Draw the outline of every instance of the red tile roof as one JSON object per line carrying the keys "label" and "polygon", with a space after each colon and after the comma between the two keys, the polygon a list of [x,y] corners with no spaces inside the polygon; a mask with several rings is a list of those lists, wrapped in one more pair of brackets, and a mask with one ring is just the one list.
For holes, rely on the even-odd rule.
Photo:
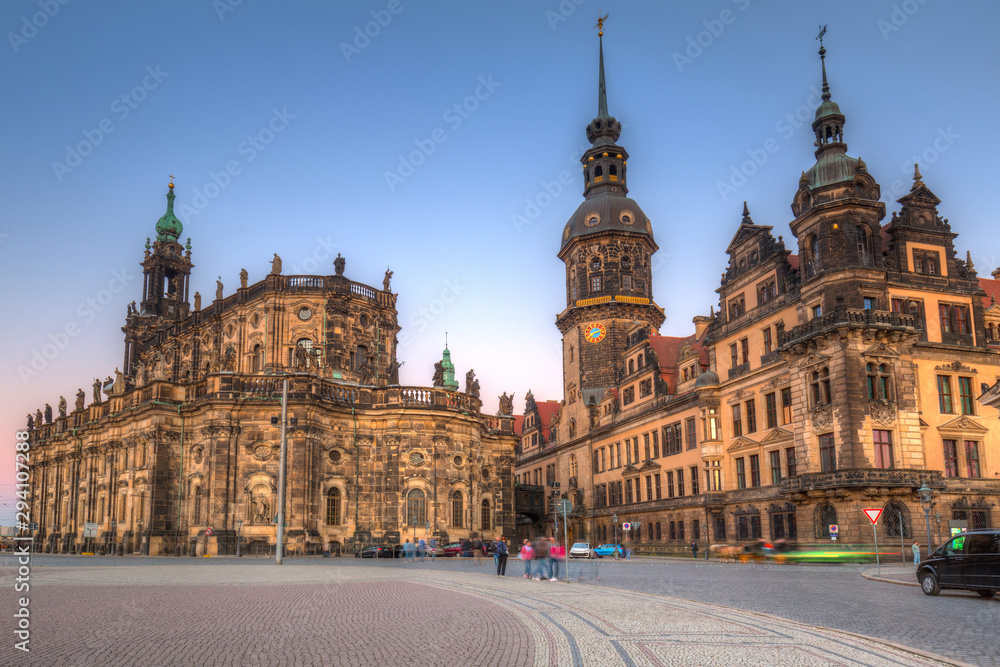
{"label": "red tile roof", "polygon": [[996,303],[1000,303],[1000,280],[984,278],[979,278],[979,286],[986,292],[986,296],[983,297],[983,307],[987,309],[991,307],[992,304],[991,297]]}
{"label": "red tile roof", "polygon": [[522,427],[524,419],[524,415],[514,415],[514,430],[519,437],[522,433]]}
{"label": "red tile roof", "polygon": [[656,356],[659,367],[660,378],[667,383],[669,393],[674,394],[676,390],[678,374],[678,364],[683,348],[689,344],[698,353],[700,366],[707,368],[709,363],[708,352],[700,340],[696,339],[694,335],[683,337],[662,336],[654,334],[649,337],[649,342]]}
{"label": "red tile roof", "polygon": [[798,270],[800,265],[799,256],[796,254],[790,254],[788,257],[789,264],[793,270]]}

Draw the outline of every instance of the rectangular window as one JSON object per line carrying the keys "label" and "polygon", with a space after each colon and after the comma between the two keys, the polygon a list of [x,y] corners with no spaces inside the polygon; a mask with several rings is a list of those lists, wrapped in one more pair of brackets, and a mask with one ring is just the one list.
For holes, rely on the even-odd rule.
{"label": "rectangular window", "polygon": [[696,519],[692,521],[692,535],[693,539],[697,540],[701,540],[700,520]]}
{"label": "rectangular window", "polygon": [[667,498],[674,498],[674,476],[673,472],[666,472],[667,494]]}
{"label": "rectangular window", "polygon": [[782,424],[789,424],[792,420],[792,403],[791,388],[787,387],[780,390],[782,410]]}
{"label": "rectangular window", "polygon": [[655,429],[652,433],[653,458],[659,458],[659,432]]}
{"label": "rectangular window", "polygon": [[947,440],[943,440],[944,456],[944,472],[946,477],[959,477],[957,443],[955,440]]}
{"label": "rectangular window", "polygon": [[863,297],[863,310],[876,310],[875,298],[871,297]]}
{"label": "rectangular window", "polygon": [[646,479],[646,495],[647,501],[653,499],[653,493],[652,476],[647,474]]}
{"label": "rectangular window", "polygon": [[639,443],[638,436],[633,438],[633,445],[634,459],[637,463],[639,460]]}
{"label": "rectangular window", "polygon": [[669,540],[676,540],[676,521],[669,521]]}
{"label": "rectangular window", "polygon": [[708,417],[705,424],[706,432],[706,439],[713,440],[720,440],[720,430],[719,417],[717,413],[717,408],[708,408]]}
{"label": "rectangular window", "polygon": [[962,414],[969,415],[975,414],[974,409],[974,400],[972,390],[972,378],[966,377],[958,377],[960,402]]}
{"label": "rectangular window", "polygon": [[650,460],[651,456],[650,437],[648,433],[643,434],[644,447],[644,451],[646,460]]}
{"label": "rectangular window", "polygon": [[616,459],[618,467],[622,467],[622,462],[621,443],[616,443],[615,448],[616,446],[616,452],[617,454]]}
{"label": "rectangular window", "polygon": [[812,318],[818,318],[822,316],[822,305],[817,305],[812,307]]}
{"label": "rectangular window", "polygon": [[661,477],[658,472],[654,476],[655,500],[661,500]]}
{"label": "rectangular window", "polygon": [[646,379],[639,382],[639,388],[640,398],[648,396],[652,394],[652,379]]}
{"label": "rectangular window", "polygon": [[623,290],[632,290],[632,276],[624,275],[626,276],[622,276],[622,286]]}
{"label": "rectangular window", "polygon": [[745,460],[743,457],[735,458],[736,472],[737,489],[746,489]]}
{"label": "rectangular window", "polygon": [[696,428],[696,418],[690,418],[686,420],[686,431],[687,449],[693,449],[697,447]]}
{"label": "rectangular window", "polygon": [[699,494],[699,472],[697,466],[690,467],[690,471],[691,491],[693,495]]}
{"label": "rectangular window", "polygon": [[939,409],[941,413],[948,414],[953,413],[952,394],[950,383],[950,377],[938,375],[937,378],[939,398]]}
{"label": "rectangular window", "polygon": [[730,344],[730,353],[731,367],[735,368],[739,365],[738,360],[738,351],[737,344],[733,343],[734,344]]}
{"label": "rectangular window", "polygon": [[661,524],[660,522],[656,522],[655,524],[656,528],[656,535],[655,539],[659,542],[662,538],[661,528]]}
{"label": "rectangular window", "polygon": [[765,412],[766,428],[771,429],[775,428],[777,425],[777,409],[776,394],[772,392],[765,395]]}
{"label": "rectangular window", "polygon": [[795,449],[793,446],[785,449],[786,459],[786,469],[788,477],[794,477],[797,473],[796,468]]}
{"label": "rectangular window", "polygon": [[743,338],[740,340],[741,356],[741,363],[746,364],[749,359],[749,345],[748,338]]}
{"label": "rectangular window", "polygon": [[624,390],[623,395],[623,405],[629,405],[635,401],[635,390],[634,386],[630,386]]}
{"label": "rectangular window", "polygon": [[625,503],[630,505],[633,501],[633,480],[629,479],[630,480],[626,480],[625,489]]}
{"label": "rectangular window", "polygon": [[781,480],[781,458],[779,450],[775,450],[768,453],[771,472],[771,484],[779,484]]}
{"label": "rectangular window", "polygon": [[684,471],[683,469],[678,469],[676,472],[677,483],[678,497],[683,497],[685,494]]}
{"label": "rectangular window", "polygon": [[979,443],[975,441],[965,441],[965,448],[967,475],[970,478],[978,478],[981,476],[980,472],[979,449]]}
{"label": "rectangular window", "polygon": [[772,350],[772,335],[771,328],[769,327],[761,330],[763,343],[764,355],[769,354]]}
{"label": "rectangular window", "polygon": [[679,520],[677,526],[678,524],[678,541],[685,541],[685,524],[683,520]]}
{"label": "rectangular window", "polygon": [[600,448],[600,472],[606,471],[606,456],[605,447]]}
{"label": "rectangular window", "polygon": [[751,487],[759,487],[761,484],[761,476],[759,455],[755,454],[749,456],[751,477]]}
{"label": "rectangular window", "polygon": [[751,399],[745,402],[746,420],[746,433],[752,433],[756,432],[756,422],[755,399]]}
{"label": "rectangular window", "polygon": [[599,292],[601,289],[601,276],[591,276],[591,292]]}
{"label": "rectangular window", "polygon": [[951,318],[950,306],[947,304],[939,303],[939,317],[942,333],[952,333],[953,329]]}
{"label": "rectangular window", "polygon": [[737,404],[732,406],[732,422],[733,436],[737,437],[742,435],[742,428],[741,405]]}
{"label": "rectangular window", "polygon": [[875,467],[885,469],[893,468],[893,460],[891,431],[885,430],[874,430],[873,432],[875,463]]}
{"label": "rectangular window", "polygon": [[836,470],[836,460],[834,438],[832,434],[828,434],[819,436],[819,446],[821,469],[822,472],[830,472]]}

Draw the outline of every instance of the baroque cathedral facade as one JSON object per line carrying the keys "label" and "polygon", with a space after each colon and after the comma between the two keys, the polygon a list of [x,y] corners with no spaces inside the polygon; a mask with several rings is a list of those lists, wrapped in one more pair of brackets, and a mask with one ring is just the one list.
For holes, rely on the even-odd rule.
{"label": "baroque cathedral facade", "polygon": [[1000,518],[1000,420],[1000,269],[981,279],[968,256],[960,258],[951,224],[938,211],[939,200],[915,168],[912,186],[888,221],[879,185],[863,160],[848,155],[844,131],[846,117],[831,96],[821,44],[822,100],[814,118],[815,162],[803,172],[791,197],[793,246],[753,220],[746,205],[727,249],[729,260],[718,289],[718,310],[695,318],[690,336],[659,335],[665,312],[653,300],[649,263],[657,248],[649,219],[627,192],[626,150],[618,144],[622,124],[609,115],[601,44],[598,114],[585,130],[592,147],[581,157],[585,198],[563,230],[558,256],[565,264],[566,308],[555,318],[563,340],[563,401],[536,401],[531,394],[519,419],[516,477],[520,536],[552,532],[554,499],[567,498],[574,504],[568,523],[569,541],[622,541],[622,524],[630,523],[629,542],[641,550],[672,551],[710,543],[742,543],[759,539],[830,543],[832,534],[849,543],[870,543],[874,536],[862,508],[883,508],[878,530],[890,543],[925,536],[925,516],[917,491],[925,484],[933,491],[930,521],[938,540],[954,525],[992,528]]}
{"label": "baroque cathedral facade", "polygon": [[287,380],[286,549],[293,553],[353,550],[370,543],[393,545],[406,539],[435,537],[442,541],[480,535],[491,538],[513,533],[514,420],[509,400],[501,402],[502,415],[483,415],[478,382],[470,370],[462,393],[447,347],[428,388],[398,384],[396,296],[387,270],[381,289],[345,277],[346,260],[338,255],[332,275],[282,275],[281,259],[275,254],[270,274],[252,285],[243,269],[238,290],[226,295],[220,278],[214,301],[203,306],[200,294],[190,295],[192,248],[179,243],[183,227],[173,212],[174,184],[170,184],[165,215],[156,223],[156,239],[145,246],[141,303],[128,305],[123,363],[112,378],[94,383],[91,403],[79,389],[74,410],[61,398],[55,416],[50,406],[28,417],[33,467],[29,512],[38,525],[35,548],[57,553],[228,554],[272,550],[276,542],[283,382]]}

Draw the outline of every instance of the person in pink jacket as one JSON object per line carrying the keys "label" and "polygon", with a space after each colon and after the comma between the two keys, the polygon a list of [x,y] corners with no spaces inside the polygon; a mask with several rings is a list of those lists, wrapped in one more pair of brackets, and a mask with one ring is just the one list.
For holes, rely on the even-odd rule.
{"label": "person in pink jacket", "polygon": [[533,549],[528,539],[525,539],[520,551],[520,557],[524,564],[524,578],[531,578],[531,564],[534,554]]}

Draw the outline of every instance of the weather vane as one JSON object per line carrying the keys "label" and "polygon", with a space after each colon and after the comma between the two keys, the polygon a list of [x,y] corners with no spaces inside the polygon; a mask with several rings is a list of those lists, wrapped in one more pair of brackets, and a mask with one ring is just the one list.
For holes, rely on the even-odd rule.
{"label": "weather vane", "polygon": [[609,13],[607,13],[602,17],[599,16],[597,23],[594,27],[599,30],[599,37],[603,37],[603,22],[609,17]]}
{"label": "weather vane", "polygon": [[827,29],[827,25],[821,25],[820,27],[820,31],[816,39],[820,40],[821,46],[822,47],[823,45],[823,38],[826,33]]}

